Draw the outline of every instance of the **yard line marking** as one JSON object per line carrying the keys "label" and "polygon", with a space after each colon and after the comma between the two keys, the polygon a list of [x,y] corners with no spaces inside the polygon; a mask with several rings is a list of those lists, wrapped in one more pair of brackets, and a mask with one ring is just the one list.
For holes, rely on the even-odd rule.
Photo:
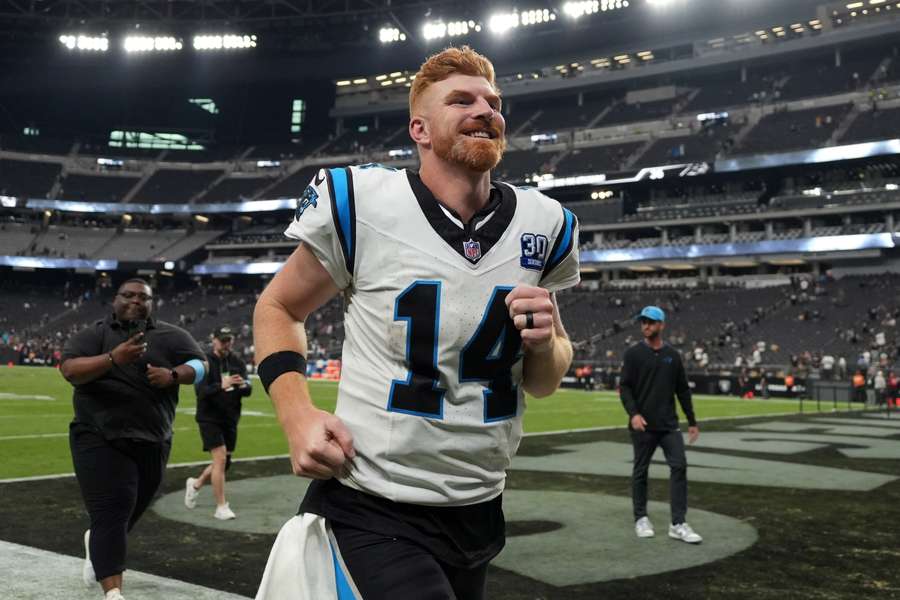
{"label": "yard line marking", "polygon": [[[52,438],[55,437],[69,437],[69,432],[57,432],[55,433],[33,434],[6,436],[0,436],[0,441],[6,441],[26,439]],[[267,423],[247,424],[240,426],[241,429],[254,428],[268,428],[279,425],[274,422],[272,423]],[[182,427],[173,429],[174,432],[192,431],[196,430],[196,427]]]}
{"label": "yard line marking", "polygon": [[[0,479],[0,484],[49,480],[71,478],[76,475],[72,472],[65,473],[37,476],[22,477],[16,478]],[[290,458],[290,454],[281,454],[277,455],[268,455],[252,457],[245,457],[234,459],[232,463],[241,462],[247,462]],[[177,463],[171,463],[166,466],[170,469],[174,468],[204,466],[210,464],[208,460]]]}
{"label": "yard line marking", "polygon": [[45,395],[27,394],[20,394],[4,392],[0,392],[0,400],[30,400],[53,401],[57,400],[54,397]]}

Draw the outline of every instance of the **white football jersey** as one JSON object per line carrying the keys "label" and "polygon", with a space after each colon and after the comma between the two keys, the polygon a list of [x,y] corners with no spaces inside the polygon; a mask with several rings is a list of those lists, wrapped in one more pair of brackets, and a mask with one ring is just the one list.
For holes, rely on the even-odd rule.
{"label": "white football jersey", "polygon": [[285,234],[308,245],[346,295],[345,338],[336,412],[352,433],[357,455],[341,483],[393,501],[438,506],[463,505],[490,500],[502,492],[508,467],[521,439],[524,404],[521,340],[503,300],[518,284],[539,285],[553,292],[579,283],[577,219],[556,201],[536,191],[494,182],[489,204],[466,225],[437,201],[416,174],[372,164],[320,171],[299,200],[294,220]]}

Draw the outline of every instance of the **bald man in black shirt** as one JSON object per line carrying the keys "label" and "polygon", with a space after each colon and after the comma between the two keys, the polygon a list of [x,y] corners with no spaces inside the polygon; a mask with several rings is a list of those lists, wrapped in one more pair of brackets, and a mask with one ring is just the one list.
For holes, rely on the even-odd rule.
{"label": "bald man in black shirt", "polygon": [[99,582],[107,600],[121,600],[126,551],[127,534],[149,505],[161,483],[171,447],[172,429],[179,386],[200,381],[208,367],[203,351],[187,331],[151,317],[153,293],[146,281],[132,278],[121,285],[113,302],[113,314],[80,331],[67,341],[63,352],[61,370],[63,375],[74,387],[73,400],[75,415],[70,427],[70,444],[75,471],[92,527],[85,533],[86,558],[83,573],[86,586]]}
{"label": "bald man in black shirt", "polygon": [[679,352],[663,342],[662,333],[665,326],[665,312],[657,306],[647,306],[641,312],[638,318],[644,340],[626,350],[620,385],[620,398],[630,418],[629,424],[634,450],[634,463],[632,479],[633,503],[636,535],[641,538],[654,536],[653,526],[647,515],[647,479],[650,462],[657,447],[662,446],[670,471],[671,523],[668,530],[669,537],[690,543],[700,543],[702,539],[685,520],[687,508],[687,466],[683,439],[679,427],[674,401],[676,395],[689,424],[689,443],[694,443],[700,435],[693,410],[691,392]]}

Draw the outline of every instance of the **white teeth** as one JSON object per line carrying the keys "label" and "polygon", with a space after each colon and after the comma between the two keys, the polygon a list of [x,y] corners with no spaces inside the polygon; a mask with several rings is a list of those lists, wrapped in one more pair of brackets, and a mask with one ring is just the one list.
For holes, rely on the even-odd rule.
{"label": "white teeth", "polygon": [[480,131],[476,131],[474,132],[470,132],[468,135],[472,137],[486,138],[488,139],[492,138],[488,132]]}

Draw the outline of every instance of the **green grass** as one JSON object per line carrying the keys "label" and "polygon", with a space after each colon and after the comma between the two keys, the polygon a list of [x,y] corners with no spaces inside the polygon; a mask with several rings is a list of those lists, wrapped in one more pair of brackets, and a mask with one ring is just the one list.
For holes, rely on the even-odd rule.
{"label": "green grass", "polygon": [[[32,367],[0,368],[0,471],[0,479],[73,472],[67,432],[73,414],[71,387],[55,369]],[[563,390],[546,399],[529,398],[524,431],[531,433],[559,431],[607,426],[624,426],[626,421],[622,407],[615,393]],[[269,401],[257,384],[252,395],[244,401],[244,413],[239,430],[237,457],[247,457],[287,454],[287,446]],[[695,411],[700,420],[712,418],[795,413],[799,409],[796,401],[766,400],[741,400],[716,396],[696,396]],[[178,414],[175,421],[175,434],[170,463],[201,461],[209,457],[203,451],[192,410],[196,407],[195,395],[190,387],[182,387]],[[314,400],[319,407],[333,412],[338,387],[332,383],[312,381],[311,388]]]}

